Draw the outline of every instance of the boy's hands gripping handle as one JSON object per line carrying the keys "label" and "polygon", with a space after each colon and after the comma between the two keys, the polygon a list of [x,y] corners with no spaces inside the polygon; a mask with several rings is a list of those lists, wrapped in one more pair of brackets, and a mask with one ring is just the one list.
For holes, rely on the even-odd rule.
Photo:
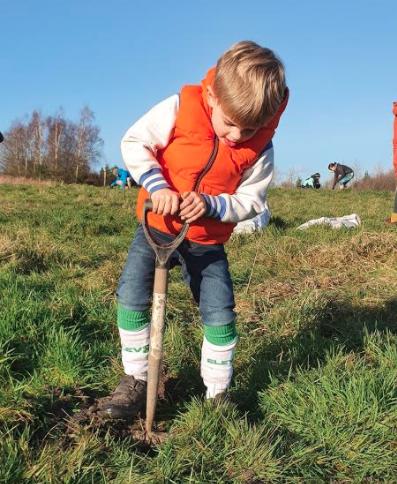
{"label": "boy's hands gripping handle", "polygon": [[189,224],[185,223],[182,228],[179,234],[170,243],[162,244],[157,241],[156,240],[150,230],[149,225],[147,219],[148,213],[152,210],[153,206],[153,202],[150,200],[145,200],[143,208],[142,225],[147,240],[149,244],[153,249],[156,255],[156,266],[165,267],[168,260],[174,250],[180,245],[184,238],[189,228]]}

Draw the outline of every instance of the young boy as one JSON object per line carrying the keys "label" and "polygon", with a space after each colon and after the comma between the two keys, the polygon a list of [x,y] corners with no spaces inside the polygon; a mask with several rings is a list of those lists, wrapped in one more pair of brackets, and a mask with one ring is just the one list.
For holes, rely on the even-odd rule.
{"label": "young boy", "polygon": [[[201,364],[201,373],[206,389],[206,398],[214,398],[228,390],[232,376],[232,362],[237,339],[235,320],[233,288],[223,244],[228,240],[237,222],[253,217],[265,209],[266,193],[273,171],[273,150],[271,141],[281,115],[287,104],[288,96],[283,65],[272,51],[247,40],[233,45],[219,60],[215,68],[211,68],[201,85],[184,86],[179,95],[174,95],[154,107],[129,129],[122,140],[121,148],[125,164],[134,178],[142,186],[137,200],[137,217],[141,219],[144,200],[150,198],[153,204],[153,211],[148,218],[151,229],[162,243],[171,240],[185,222],[191,224],[186,238],[175,254],[182,266],[185,281],[189,284],[200,311],[204,327]],[[145,400],[149,338],[149,308],[152,291],[155,255],[147,243],[141,225],[136,231],[117,290],[118,308],[118,322],[125,375],[111,396],[98,401],[98,411],[111,418],[129,418],[140,410]],[[204,173],[197,187],[198,177]]]}
{"label": "young boy", "polygon": [[352,169],[348,166],[337,163],[330,163],[328,166],[328,170],[334,172],[334,178],[332,188],[333,190],[338,182],[341,189],[345,189],[347,185],[352,179],[354,177],[354,173]]}

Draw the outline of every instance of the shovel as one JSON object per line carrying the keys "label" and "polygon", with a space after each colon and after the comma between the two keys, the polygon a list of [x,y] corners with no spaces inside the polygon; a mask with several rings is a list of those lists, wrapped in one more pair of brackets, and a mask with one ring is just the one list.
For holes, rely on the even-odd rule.
{"label": "shovel", "polygon": [[145,429],[147,440],[153,440],[153,433],[152,428],[155,415],[157,401],[160,370],[163,348],[163,340],[168,280],[168,271],[167,262],[172,254],[182,242],[189,228],[189,224],[185,223],[180,232],[172,242],[164,244],[160,244],[154,237],[150,230],[147,220],[148,212],[152,210],[152,201],[146,200],[144,204],[142,222],[143,229],[147,240],[149,244],[155,252],[156,258],[153,293],[149,351],[148,360],[148,372]]}

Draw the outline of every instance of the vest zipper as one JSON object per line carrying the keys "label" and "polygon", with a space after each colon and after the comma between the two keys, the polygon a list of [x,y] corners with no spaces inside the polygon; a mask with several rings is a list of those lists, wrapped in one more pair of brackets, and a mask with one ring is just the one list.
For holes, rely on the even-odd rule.
{"label": "vest zipper", "polygon": [[214,145],[211,153],[206,165],[198,177],[195,183],[192,191],[197,191],[204,177],[209,171],[213,165],[215,161],[217,155],[219,143],[219,141],[217,137],[215,137],[214,141]]}

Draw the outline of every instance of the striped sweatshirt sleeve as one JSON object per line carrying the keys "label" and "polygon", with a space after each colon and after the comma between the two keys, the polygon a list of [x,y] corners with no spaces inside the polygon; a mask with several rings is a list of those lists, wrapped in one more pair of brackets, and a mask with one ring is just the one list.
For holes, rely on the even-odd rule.
{"label": "striped sweatshirt sleeve", "polygon": [[273,175],[274,155],[273,144],[269,143],[262,154],[254,165],[245,172],[239,186],[234,194],[228,194],[224,193],[216,196],[205,194],[201,194],[205,201],[207,208],[206,216],[220,220],[222,222],[228,222],[237,223],[252,218],[261,213],[266,209],[266,194]]}
{"label": "striped sweatshirt sleeve", "polygon": [[166,147],[172,135],[175,125],[176,117],[179,105],[179,95],[173,95],[156,105],[129,128],[121,141],[121,150],[124,161],[133,178],[138,184],[143,186],[148,192],[152,193],[163,188],[170,188],[162,174],[162,170],[156,158],[157,151]]}

